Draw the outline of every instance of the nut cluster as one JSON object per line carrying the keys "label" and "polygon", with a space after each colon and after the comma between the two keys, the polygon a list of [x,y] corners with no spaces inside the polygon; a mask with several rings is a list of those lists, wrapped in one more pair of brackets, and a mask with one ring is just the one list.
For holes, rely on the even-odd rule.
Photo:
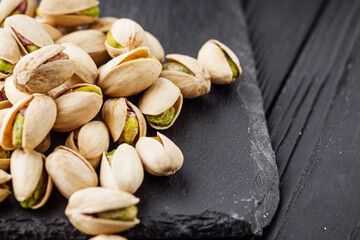
{"label": "nut cluster", "polygon": [[[156,38],[131,19],[109,17],[99,18],[98,0],[42,0],[36,10],[36,0],[2,0],[0,4],[0,24],[5,29],[0,30],[0,203],[11,193],[7,182],[11,180],[14,194],[21,207],[33,209],[41,208],[48,200],[54,185],[64,197],[69,199],[65,212],[71,223],[79,230],[90,235],[100,235],[91,239],[125,239],[115,235],[106,235],[127,230],[140,222],[137,216],[139,199],[133,195],[142,184],[145,171],[155,176],[167,176],[173,174],[182,167],[184,159],[182,152],[176,144],[160,132],[154,137],[147,136],[147,124],[157,130],[164,130],[173,126],[181,111],[184,98],[194,98],[209,93],[212,84],[229,84],[242,74],[238,58],[227,46],[216,40],[210,40],[201,47],[197,58],[179,54],[169,54],[165,56],[164,49]],[[51,131],[70,133],[64,145],[56,146],[54,152],[44,155],[51,145]],[[142,93],[138,106],[125,98]],[[119,145],[109,152],[110,139]],[[101,112],[103,121],[92,120]],[[88,25],[88,29],[83,31],[83,25]],[[99,167],[99,177],[95,169]]]}

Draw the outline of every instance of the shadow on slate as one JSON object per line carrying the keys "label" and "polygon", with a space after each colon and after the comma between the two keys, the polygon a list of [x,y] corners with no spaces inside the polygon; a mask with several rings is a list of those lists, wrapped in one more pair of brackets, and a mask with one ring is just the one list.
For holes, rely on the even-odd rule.
{"label": "shadow on slate", "polygon": [[[186,54],[196,57],[198,49],[210,38],[216,38],[231,47],[240,58],[244,73],[238,81],[227,86],[213,86],[210,94],[193,100],[185,100],[182,112],[174,126],[165,132],[183,151],[185,159],[183,168],[174,175],[167,177],[157,177],[146,175],[143,184],[136,194],[142,200],[138,206],[141,223],[136,227],[122,234],[132,239],[164,239],[238,237],[248,236],[252,234],[260,235],[264,227],[269,224],[276,210],[279,201],[278,174],[273,151],[271,147],[263,111],[261,94],[257,84],[252,52],[249,44],[245,22],[239,1],[119,1],[101,0],[102,16],[108,15],[132,18],[160,39],[167,53],[174,52]],[[12,196],[1,205],[0,239],[85,239],[89,237],[82,234],[71,226],[64,214],[66,200],[55,190],[47,204],[42,209],[35,211],[21,209]],[[65,142],[66,134],[54,134],[53,139],[58,145]],[[149,129],[150,134],[154,135],[156,131]],[[138,98],[131,98],[135,103]]]}

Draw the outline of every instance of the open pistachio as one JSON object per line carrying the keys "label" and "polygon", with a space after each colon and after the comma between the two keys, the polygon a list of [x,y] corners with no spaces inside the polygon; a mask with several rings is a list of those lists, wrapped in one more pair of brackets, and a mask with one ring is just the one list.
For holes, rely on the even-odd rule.
{"label": "open pistachio", "polygon": [[7,182],[11,179],[11,175],[4,171],[0,169],[0,203],[6,199],[9,194],[10,196],[11,192],[10,193],[9,188],[6,184],[6,182]]}
{"label": "open pistachio", "polygon": [[142,46],[146,46],[147,41],[146,37],[145,32],[141,26],[133,20],[125,18],[121,18],[113,23],[112,27],[108,32],[106,38],[105,45],[107,50],[109,54],[113,58],[137,48]]}
{"label": "open pistachio", "polygon": [[147,45],[149,48],[150,52],[150,56],[159,60],[161,63],[164,62],[165,56],[164,58],[165,53],[163,48],[161,44],[157,38],[149,32],[145,31],[145,33],[147,40]]}
{"label": "open pistachio", "polygon": [[88,240],[127,240],[127,238],[117,235],[109,235],[101,234],[99,235],[91,238]]}
{"label": "open pistachio", "polygon": [[109,234],[124,231],[133,227],[140,222],[136,217],[137,213],[136,205],[140,200],[129,193],[111,189],[98,187],[93,187],[76,191],[70,198],[65,213],[74,227],[86,234],[92,235],[105,234]]}
{"label": "open pistachio", "polygon": [[65,198],[69,198],[71,194],[78,190],[89,187],[97,186],[98,182],[97,174],[94,169],[88,161],[82,156],[78,153],[69,148],[63,146],[59,146],[47,157],[46,164],[46,169],[48,173],[52,179],[54,183],[60,192]]}
{"label": "open pistachio", "polygon": [[56,105],[53,99],[45,95],[39,94],[34,94],[17,102],[5,116],[0,131],[0,142],[2,147],[7,150],[12,150],[16,148],[22,148],[26,151],[32,150],[39,145],[50,131],[56,119]]}
{"label": "open pistachio", "polygon": [[49,45],[54,44],[53,40],[42,25],[42,24],[38,22],[34,19],[28,16],[24,15],[16,15],[6,18],[5,23],[5,30],[11,34],[14,38],[18,44],[22,53],[25,54],[35,51],[45,46]]}
{"label": "open pistachio", "polygon": [[101,186],[126,192],[133,193],[138,189],[143,181],[144,176],[144,172],[142,164],[140,159],[134,147],[125,143],[119,146],[116,150],[109,153],[103,153],[101,164],[100,175],[100,180]]}
{"label": "open pistachio", "polygon": [[88,29],[91,29],[100,31],[104,33],[107,33],[111,28],[114,23],[114,22],[118,20],[118,18],[112,17],[102,17],[96,20],[96,21],[89,25]]}
{"label": "open pistachio", "polygon": [[46,172],[44,164],[46,159],[45,156],[33,150],[26,152],[21,149],[16,149],[13,153],[11,157],[11,162],[10,169],[12,176],[12,180],[15,197],[20,204],[23,208],[28,208],[37,209],[43,206],[48,200],[52,190],[53,185],[51,179]]}
{"label": "open pistachio", "polygon": [[46,23],[42,23],[43,26],[48,33],[52,39],[54,41],[55,41],[63,36],[63,33],[57,28],[51,25]]}
{"label": "open pistachio", "polygon": [[5,83],[2,81],[0,81],[0,110],[3,109],[10,108],[12,105],[8,99],[5,91],[5,85],[4,87]]}
{"label": "open pistachio", "polygon": [[4,27],[4,21],[7,17],[18,14],[23,14],[32,17],[34,16],[36,5],[37,5],[36,0],[2,0],[0,3],[0,23],[1,27]]}
{"label": "open pistachio", "polygon": [[210,76],[208,72],[196,59],[189,56],[178,54],[168,54],[166,57],[169,62],[163,65],[163,69],[160,76],[168,79],[178,86],[182,93],[185,98],[193,98],[198,97],[207,93],[210,91],[211,85]]}
{"label": "open pistachio", "polygon": [[68,132],[76,129],[85,124],[94,118],[100,110],[102,105],[102,93],[100,88],[95,85],[87,84],[78,84],[73,86],[58,93],[55,97],[55,102],[57,106],[57,114],[56,121],[53,128],[55,131],[64,132]]}
{"label": "open pistachio", "polygon": [[19,91],[15,86],[15,80],[13,75],[12,75],[7,78],[6,79],[4,85],[4,92],[6,93],[6,97],[10,102],[13,106],[14,105],[19,101],[24,98],[30,97],[28,96],[31,94]]}
{"label": "open pistachio", "polygon": [[173,174],[180,169],[183,163],[184,159],[183,155],[180,149],[168,138],[164,135],[158,132],[156,137],[141,137],[136,145],[136,149],[142,161],[144,168],[148,173],[159,176],[165,176]]}
{"label": "open pistachio", "polygon": [[20,51],[16,42],[12,36],[9,33],[2,29],[0,29],[0,78],[5,78],[9,76],[12,72],[15,65],[20,59],[21,56]]}
{"label": "open pistachio", "polygon": [[102,112],[102,116],[105,122],[108,127],[114,142],[122,143],[135,144],[139,137],[146,136],[146,122],[144,117],[139,109],[134,105],[130,102],[124,98],[115,98],[111,99],[108,99],[104,104]]}
{"label": "open pistachio", "polygon": [[213,39],[206,42],[201,48],[198,53],[198,59],[201,64],[207,69],[211,77],[212,83],[217,84],[228,84],[234,81],[238,77],[242,74],[242,69],[239,60],[232,50],[222,43]]}
{"label": "open pistachio", "polygon": [[28,93],[44,93],[62,84],[69,79],[74,73],[74,64],[67,54],[62,51],[66,48],[62,46],[54,44],[42,48],[25,56],[19,61],[14,70],[15,85],[18,90]]}
{"label": "open pistachio", "polygon": [[168,80],[164,78],[159,78],[151,87],[146,90],[140,100],[139,104],[139,108],[146,118],[150,125],[151,126],[156,129],[161,130],[167,129],[172,126],[180,113],[182,106],[183,101],[183,97],[179,88],[175,84]]}
{"label": "open pistachio", "polygon": [[156,60],[152,58],[149,58],[149,50],[145,47],[140,47],[115,58],[110,61],[102,67],[100,68],[97,81],[98,86],[103,90],[105,94],[114,97],[125,97],[137,94],[149,87],[156,81],[161,71],[161,64]]}
{"label": "open pistachio", "polygon": [[98,16],[100,11],[98,7],[99,2],[95,0],[79,0],[75,1],[71,0],[41,0],[38,10],[41,16],[51,23],[62,26],[73,26],[90,24],[96,20]]}
{"label": "open pistachio", "polygon": [[103,152],[108,150],[110,141],[108,129],[104,123],[100,121],[93,121],[84,125],[79,129],[72,131],[69,135],[65,143],[65,146],[70,148],[78,152],[88,160],[95,169],[99,165],[101,157]]}

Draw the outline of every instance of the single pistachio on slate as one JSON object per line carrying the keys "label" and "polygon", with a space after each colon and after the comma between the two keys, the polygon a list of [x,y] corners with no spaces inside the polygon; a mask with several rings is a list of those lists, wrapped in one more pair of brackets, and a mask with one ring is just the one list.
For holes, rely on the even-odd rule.
{"label": "single pistachio on slate", "polygon": [[100,171],[100,183],[102,187],[104,187],[132,193],[136,192],[139,187],[143,181],[144,175],[144,170],[140,159],[136,150],[133,146],[123,143],[114,150],[108,153],[103,152]]}
{"label": "single pistachio on slate", "polygon": [[55,41],[62,37],[63,35],[63,33],[57,28],[51,25],[46,23],[42,23],[43,26],[48,33],[52,39],[54,41]]}
{"label": "single pistachio on slate", "polygon": [[12,36],[9,33],[2,29],[0,29],[0,77],[1,79],[6,78],[12,73],[14,67],[21,57],[21,54],[18,46],[16,42]]}
{"label": "single pistachio on slate", "polygon": [[6,182],[7,182],[11,179],[11,175],[6,172],[5,171],[0,169],[0,203],[4,201],[7,197],[7,196],[11,194],[10,190],[9,192],[9,188],[6,184]]}
{"label": "single pistachio on slate", "polygon": [[62,132],[68,132],[76,129],[80,127],[93,119],[97,114],[100,110],[103,102],[102,99],[103,96],[101,90],[98,86],[90,84],[78,84],[73,86],[58,93],[55,97],[55,102],[57,106],[57,114],[56,121],[53,128],[55,131]]}
{"label": "single pistachio on slate", "polygon": [[26,151],[32,150],[38,146],[50,131],[54,124],[56,117],[56,105],[53,99],[48,96],[40,94],[34,94],[17,102],[5,116],[0,131],[0,142],[3,149],[8,150],[12,150],[16,148],[22,148]]}
{"label": "single pistachio on slate", "polygon": [[45,46],[54,44],[53,40],[42,25],[42,24],[38,22],[34,19],[28,16],[24,15],[16,15],[6,18],[4,29],[12,35],[18,44],[22,53],[25,54],[35,51]]}
{"label": "single pistachio on slate", "polygon": [[193,98],[198,97],[205,94],[209,92],[211,87],[211,83],[210,76],[208,72],[196,59],[189,56],[178,54],[169,54],[165,56],[169,62],[164,64],[162,71],[160,76],[168,79],[178,86],[183,94],[184,98]]}
{"label": "single pistachio on slate", "polygon": [[111,189],[98,187],[93,187],[76,191],[70,198],[67,206],[65,210],[65,213],[72,225],[83,233],[91,235],[108,234],[124,231],[133,227],[140,222],[136,217],[138,211],[136,205],[139,201],[139,199],[129,193]]}
{"label": "single pistachio on slate", "polygon": [[147,40],[147,45],[149,48],[150,52],[150,56],[159,60],[161,63],[164,62],[165,57],[165,53],[163,48],[161,44],[157,38],[149,32],[145,31],[145,33]]}
{"label": "single pistachio on slate", "polygon": [[13,75],[12,75],[7,78],[6,79],[4,85],[4,90],[6,94],[7,99],[9,100],[12,105],[14,105],[19,101],[22,99],[29,97],[30,95],[29,93],[25,93],[18,90],[15,86],[15,80]]}
{"label": "single pistachio on slate", "polygon": [[3,109],[9,108],[13,106],[12,105],[8,99],[5,91],[5,83],[4,81],[0,81],[0,110]]}
{"label": "single pistachio on slate", "polygon": [[34,150],[41,153],[44,153],[50,148],[51,144],[51,139],[50,132],[43,140]]}
{"label": "single pistachio on slate", "polygon": [[41,0],[38,11],[40,16],[44,18],[52,24],[63,26],[73,26],[84,25],[89,24],[93,22],[97,19],[100,12],[98,6],[100,1],[92,0]]}
{"label": "single pistachio on slate", "polygon": [[100,31],[104,33],[107,33],[111,28],[114,23],[114,22],[118,20],[118,18],[112,17],[102,17],[96,20],[96,21],[89,25],[88,29],[91,29]]}
{"label": "single pistachio on slate", "polygon": [[146,90],[140,100],[139,104],[139,108],[146,118],[151,127],[160,130],[164,130],[169,128],[172,126],[179,115],[182,107],[183,101],[183,97],[179,88],[175,84],[168,80],[164,78],[159,78],[151,87]]}
{"label": "single pistachio on slate", "polygon": [[234,81],[238,77],[242,74],[242,69],[239,60],[232,50],[222,43],[213,39],[206,42],[201,48],[198,53],[198,59],[202,66],[207,69],[211,77],[212,83],[217,84],[228,84]]}
{"label": "single pistachio on slate", "polygon": [[[0,169],[5,170],[6,170],[9,168],[10,164],[10,159],[12,151],[8,150],[4,150],[1,146],[0,149]],[[0,109],[0,127],[2,123],[4,118],[6,115],[11,109],[9,108],[3,108],[5,109]]]}
{"label": "single pistachio on slate", "polygon": [[105,34],[100,31],[96,30],[82,30],[76,31],[65,35],[56,41],[57,44],[67,43],[71,43],[81,48],[90,55],[91,58],[93,59],[97,66],[99,66],[103,64],[110,58],[107,52],[105,47],[104,42],[106,38]]}
{"label": "single pistachio on slate", "polygon": [[60,192],[65,198],[69,198],[75,191],[85,188],[97,186],[98,182],[98,178],[96,173],[94,169],[88,161],[82,156],[77,152],[71,149],[64,146],[59,146],[47,157],[46,164],[46,169],[48,173],[52,179],[54,183]]}
{"label": "single pistachio on slate", "polygon": [[62,51],[66,48],[62,46],[54,44],[42,48],[25,56],[19,61],[14,70],[15,85],[18,90],[27,93],[44,93],[62,84],[69,79],[74,73],[75,67],[73,62],[66,53]]}
{"label": "single pistachio on slate", "polygon": [[104,94],[114,97],[125,97],[137,94],[149,87],[156,81],[161,71],[161,65],[158,60],[149,57],[149,50],[145,47],[140,47],[115,58],[110,61],[100,68],[97,81],[98,86],[104,91]]}
{"label": "single pistachio on slate", "polygon": [[111,235],[102,234],[98,235],[89,239],[90,240],[127,240],[127,238],[117,235]]}
{"label": "single pistachio on slate", "polygon": [[35,9],[37,4],[36,0],[1,0],[0,5],[0,23],[1,27],[4,27],[4,20],[8,17],[13,15],[22,14],[27,15],[31,17],[33,17],[35,13]]}
{"label": "single pistachio on slate", "polygon": [[24,208],[38,209],[44,205],[50,197],[53,186],[51,178],[48,175],[45,169],[45,164],[46,157],[40,153],[32,150],[27,152],[21,149],[16,149],[13,153],[11,157],[10,172],[11,170],[12,178],[13,188],[16,200],[20,202],[20,205]]}
{"label": "single pistachio on slate", "polygon": [[122,18],[113,23],[111,29],[107,33],[106,38],[105,45],[108,52],[111,57],[114,58],[122,54],[130,51],[142,46],[147,46],[147,41],[146,37],[145,32],[141,26],[133,20],[125,18]]}
{"label": "single pistachio on slate", "polygon": [[164,135],[158,132],[156,137],[141,137],[136,145],[136,149],[142,161],[145,170],[149,173],[158,176],[167,176],[173,174],[181,168],[183,163],[184,159],[183,155],[180,149],[168,138]]}
{"label": "single pistachio on slate", "polygon": [[146,121],[140,110],[134,105],[129,101],[124,98],[114,98],[105,101],[102,111],[102,117],[108,128],[114,141],[120,144],[122,143],[135,144],[139,137],[146,136],[147,129],[146,125]]}
{"label": "single pistachio on slate", "polygon": [[79,129],[72,131],[69,135],[65,143],[65,146],[70,148],[78,152],[89,161],[94,168],[95,168],[99,165],[101,157],[103,152],[108,150],[109,146],[110,139],[108,130],[106,126],[103,122],[99,121],[93,121],[84,125]]}

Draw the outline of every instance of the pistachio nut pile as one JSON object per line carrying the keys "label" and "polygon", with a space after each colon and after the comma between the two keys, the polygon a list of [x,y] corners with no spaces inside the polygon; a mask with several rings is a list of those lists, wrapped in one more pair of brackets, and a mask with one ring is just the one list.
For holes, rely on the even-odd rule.
{"label": "pistachio nut pile", "polygon": [[[42,0],[38,6],[36,0],[1,0],[0,8],[0,68],[0,203],[6,199],[11,190],[22,208],[37,209],[43,207],[50,197],[54,185],[64,197],[69,199],[65,214],[74,227],[86,234],[99,235],[91,239],[126,239],[113,234],[131,228],[140,222],[137,216],[139,199],[133,195],[140,187],[144,178],[144,171],[157,176],[167,176],[173,174],[182,167],[184,159],[182,152],[172,140],[160,132],[155,136],[147,136],[147,127],[164,130],[174,126],[183,106],[183,98],[195,98],[208,93],[212,84],[230,84],[243,73],[238,58],[227,46],[216,40],[209,40],[201,47],[197,58],[180,54],[165,54],[162,46],[156,38],[131,19],[109,17],[99,18],[99,2],[95,0]],[[53,152],[47,152],[51,145],[51,135],[55,132],[69,133],[64,145],[52,146]],[[132,103],[127,97],[139,95],[138,104]],[[116,149],[109,149],[111,141],[117,145]],[[94,116],[98,116],[104,121],[95,121]],[[12,189],[7,185],[11,179]]]}

